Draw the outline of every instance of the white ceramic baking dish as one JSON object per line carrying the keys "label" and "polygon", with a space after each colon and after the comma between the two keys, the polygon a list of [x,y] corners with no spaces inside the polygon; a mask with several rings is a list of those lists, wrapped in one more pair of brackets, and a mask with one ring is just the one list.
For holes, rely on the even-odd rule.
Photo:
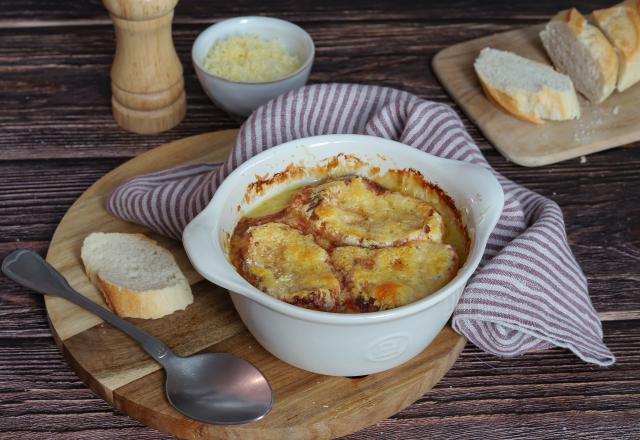
{"label": "white ceramic baking dish", "polygon": [[[184,246],[195,269],[208,280],[229,290],[233,302],[243,322],[260,344],[277,357],[294,366],[321,374],[345,376],[365,375],[390,369],[407,361],[422,351],[437,335],[449,319],[466,283],[480,262],[489,236],[500,216],[504,201],[503,191],[496,179],[487,169],[467,163],[439,158],[400,143],[376,137],[356,135],[327,135],[299,139],[272,148],[246,161],[225,179],[206,208],[186,228],[183,235]],[[454,201],[468,230],[471,242],[468,258],[453,280],[437,292],[419,301],[394,309],[372,313],[344,314],[310,310],[283,302],[255,288],[240,276],[228,259],[226,241],[240,218],[264,198],[311,178],[302,176],[299,180],[287,180],[270,188],[265,194],[247,197],[251,184],[258,179],[283,171],[290,164],[311,166],[342,153],[352,155],[381,170],[413,168],[444,190]],[[368,175],[365,168],[360,174]]]}

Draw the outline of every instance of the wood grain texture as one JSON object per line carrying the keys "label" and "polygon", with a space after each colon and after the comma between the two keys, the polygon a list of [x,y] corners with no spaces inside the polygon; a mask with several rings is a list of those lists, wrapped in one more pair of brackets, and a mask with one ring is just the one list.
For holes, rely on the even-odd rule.
{"label": "wood grain texture", "polygon": [[135,0],[103,0],[113,22],[116,36],[116,52],[110,73],[112,90],[112,113],[118,125],[131,132],[142,134],[158,133],[171,129],[183,119],[186,113],[186,97],[184,89],[183,69],[174,46],[172,34],[172,21],[177,0],[149,0],[142,2]]}
{"label": "wood grain texture", "polygon": [[[605,370],[585,364],[566,351],[559,349],[547,350],[515,359],[501,359],[482,353],[471,345],[467,346],[454,366],[432,390],[414,404],[390,418],[344,438],[352,440],[377,439],[401,440],[423,438],[557,439],[562,438],[601,439],[605,438],[628,439],[637,438],[637,418],[640,413],[640,327],[637,322],[620,321],[604,323],[605,340],[618,358],[617,364]],[[117,436],[124,439],[171,439],[117,412],[86,388],[72,370],[65,364],[62,354],[48,339],[42,338],[10,344],[0,344],[0,359],[4,360],[0,375],[3,386],[0,390],[0,430],[2,437],[41,440],[55,438],[108,440]]]}
{"label": "wood grain texture", "polygon": [[[80,256],[80,251],[84,238],[92,232],[144,232],[174,254],[176,261],[192,284],[202,279],[191,267],[185,252],[179,242],[155,234],[138,225],[134,225],[111,216],[106,210],[106,201],[110,193],[117,185],[134,176],[170,168],[177,165],[201,162],[222,162],[226,157],[235,138],[237,130],[227,130],[209,134],[203,134],[176,141],[148,152],[120,166],[101,178],[79,197],[62,219],[53,235],[46,259],[63,274],[72,287],[86,295],[93,301],[105,306],[106,304],[100,292],[90,283],[85,275]],[[61,342],[100,323],[100,319],[59,297],[46,297],[45,301],[55,337]]]}
{"label": "wood grain texture", "polygon": [[[101,1],[4,0],[0,14],[0,258],[21,245],[45,254],[56,226],[76,198],[96,180],[126,160],[160,144],[199,133],[239,126],[207,100],[194,75],[189,54],[192,39],[209,23],[232,16],[262,14],[293,20],[312,33],[318,51],[311,82],[346,81],[390,85],[455,106],[429,69],[432,58],[440,49],[471,39],[541,23],[559,10],[578,4],[573,0],[417,2],[413,1],[354,0],[258,2],[254,0],[227,2],[179,1],[174,22],[176,49],[184,68],[188,110],[185,120],[172,130],[157,135],[139,136],[118,128],[111,115],[109,69],[114,53],[114,32]],[[638,438],[640,387],[638,296],[640,257],[640,154],[639,143],[590,155],[585,164],[576,159],[540,168],[525,169],[506,161],[487,141],[479,130],[462,114],[465,125],[492,165],[506,176],[556,200],[564,210],[570,243],[588,278],[593,302],[604,319],[605,340],[619,359],[616,365],[607,369],[592,368],[562,349],[549,350],[515,359],[497,359],[468,345],[453,368],[431,392],[399,414],[347,437],[351,440],[378,439],[470,438],[479,439]],[[10,439],[110,439],[171,439],[113,409],[84,386],[52,342],[42,299],[0,277],[0,437]],[[611,0],[586,0],[578,3],[583,12],[612,5]]]}
{"label": "wood grain texture", "polygon": [[[527,4],[520,1],[505,2],[501,1],[459,0],[454,3],[432,2],[419,4],[411,0],[399,0],[389,3],[385,1],[353,0],[346,3],[342,0],[326,0],[322,2],[303,2],[292,0],[281,0],[276,2],[262,3],[251,0],[243,0],[232,2],[217,2],[214,7],[198,0],[180,0],[176,8],[176,23],[199,21],[212,21],[242,15],[256,14],[276,16],[303,23],[318,21],[357,22],[371,22],[413,20],[418,19],[430,22],[486,22],[490,24],[507,21],[512,22],[520,22],[545,19],[559,10],[575,6],[575,0],[545,0]],[[32,26],[36,23],[46,24],[75,21],[79,27],[98,21],[108,22],[101,0],[86,0],[82,5],[72,4],[65,8],[60,8],[60,4],[55,0],[4,0],[0,18],[17,26]],[[579,7],[587,11],[612,4],[606,0],[582,0]]]}
{"label": "wood grain texture", "polygon": [[500,109],[485,96],[472,65],[482,49],[487,47],[508,51],[532,60],[551,65],[538,35],[545,25],[535,25],[464,42],[442,50],[433,58],[433,68],[443,86],[465,113],[479,128],[487,138],[507,159],[524,166],[540,166],[578,157],[627,144],[640,140],[640,86],[630,88],[623,93],[615,92],[601,104],[592,104],[579,95],[581,114],[579,119],[559,122],[547,121],[540,125],[518,119]]}
{"label": "wood grain texture", "polygon": [[220,162],[227,156],[237,131],[227,130],[187,138],[161,146],[127,162],[105,175],[80,196],[65,215],[54,233],[46,259],[62,273],[72,286],[95,302],[105,306],[103,298],[85,275],[79,256],[82,242],[89,233],[97,231],[143,232],[158,240],[172,253],[193,287],[194,303],[186,309],[156,320],[131,320],[148,333],[160,339],[182,357],[206,351],[232,353],[256,365],[268,379],[274,393],[274,409],[261,421],[241,426],[216,426],[188,419],[171,407],[164,394],[164,372],[136,343],[112,327],[102,324],[100,319],[59,297],[46,297],[45,302],[54,339],[82,380],[115,407],[148,425],[183,438],[277,439],[286,438],[308,439],[332,438],[354,432],[392,415],[409,405],[432,387],[452,365],[465,344],[465,339],[446,327],[428,348],[408,362],[394,369],[358,380],[312,374],[287,365],[264,350],[244,327],[225,290],[202,280],[191,267],[179,242],[158,237],[145,228],[116,219],[106,211],[106,198],[116,186],[130,177],[186,163]]}
{"label": "wood grain texture", "polygon": [[[238,126],[212,104],[201,89],[191,64],[190,51],[193,41],[204,25],[174,25],[174,41],[184,67],[188,109],[185,121],[169,132],[152,136],[141,136],[120,130],[111,116],[109,69],[113,58],[113,32],[108,24],[94,27],[60,27],[13,30],[0,36],[0,45],[15,48],[0,56],[0,70],[4,87],[8,91],[4,98],[12,110],[0,108],[1,133],[7,142],[0,145],[0,154],[6,159],[101,157],[130,157],[154,146],[190,135]],[[372,83],[402,88],[431,99],[445,100],[446,96],[429,71],[428,57],[451,40],[460,37],[458,26],[438,26],[438,32],[414,21],[399,28],[391,23],[382,23],[373,25],[325,23],[311,24],[305,28],[314,39],[318,48],[310,82],[344,81]],[[46,58],[40,56],[42,48],[33,35],[51,42],[53,48]],[[63,128],[73,126],[78,136],[69,137]],[[486,31],[486,25],[473,30],[478,37]],[[386,74],[393,71],[404,71],[402,77]],[[389,33],[397,34],[397,40],[388,40]],[[39,71],[45,67],[49,74],[43,77]],[[90,63],[86,58],[86,52],[92,53]],[[333,48],[329,52],[322,47]]]}
{"label": "wood grain texture", "polygon": [[333,438],[354,432],[392,415],[412,403],[432,388],[451,366],[464,346],[464,339],[452,331],[450,327],[446,327],[425,351],[406,363],[391,370],[357,379],[317,375],[287,365],[273,357],[260,346],[247,331],[238,334],[208,348],[206,352],[228,352],[236,354],[258,366],[271,384],[274,394],[274,406],[267,418],[255,423],[231,427],[198,423],[183,417],[168,405],[160,387],[164,381],[164,374],[159,371],[115,390],[114,398],[116,407],[150,425],[183,438],[214,438],[278,440],[283,439],[322,439]]}
{"label": "wood grain texture", "polygon": [[[121,387],[157,371],[161,371],[161,366],[152,359],[128,337],[110,326],[100,323],[73,335],[60,342],[72,365],[84,375],[83,380],[88,383],[109,401],[113,404],[113,391]],[[186,356],[203,351],[212,345],[246,331],[229,299],[226,291],[203,281],[193,284],[194,306],[185,311],[180,311],[158,320],[131,319],[129,320],[146,332],[169,344],[171,349],[180,356]],[[52,325],[57,328],[58,324],[64,324],[59,317],[50,317]],[[61,339],[59,335],[55,339]]]}

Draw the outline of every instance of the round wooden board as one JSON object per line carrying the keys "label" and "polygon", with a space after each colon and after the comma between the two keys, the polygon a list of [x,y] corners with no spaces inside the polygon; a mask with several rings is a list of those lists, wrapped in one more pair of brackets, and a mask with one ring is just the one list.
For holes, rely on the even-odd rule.
{"label": "round wooden board", "polygon": [[465,339],[447,326],[426,350],[408,362],[392,370],[360,378],[331,377],[309,373],[286,364],[265,351],[245,328],[235,311],[226,291],[205,281],[193,270],[179,242],[155,234],[143,227],[114,218],[105,210],[105,202],[111,190],[130,177],[188,163],[224,161],[238,130],[227,130],[190,137],[161,146],[131,160],[112,171],[96,182],[76,201],[63,218],[52,239],[47,258],[69,281],[73,287],[94,301],[106,306],[102,297],[85,276],[80,258],[80,247],[85,236],[95,231],[142,232],[149,234],[172,252],[191,283],[195,300],[187,309],[156,320],[130,320],[147,332],[161,339],[179,355],[185,356],[200,352],[230,352],[250,361],[263,372],[273,387],[274,405],[272,412],[262,420],[251,424],[231,426],[210,425],[186,418],[171,407],[164,396],[164,373],[159,365],[146,355],[132,340],[99,319],[62,299],[46,296],[46,306],[54,338],[74,369],[87,385],[117,409],[150,426],[178,437],[192,439],[283,439],[330,438],[349,434],[395,414],[418,399],[436,384],[454,363],[465,344]]}

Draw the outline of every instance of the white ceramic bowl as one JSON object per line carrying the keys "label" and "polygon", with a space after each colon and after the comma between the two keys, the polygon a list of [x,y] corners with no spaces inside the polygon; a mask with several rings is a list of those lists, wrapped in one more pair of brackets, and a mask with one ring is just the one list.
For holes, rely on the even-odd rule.
{"label": "white ceramic bowl", "polygon": [[[314,58],[315,50],[314,44],[308,33],[298,26],[285,20],[267,17],[250,17],[228,19],[208,27],[196,39],[192,48],[192,60],[199,80],[204,90],[209,97],[217,106],[234,115],[247,116],[261,105],[281,94],[304,85],[308,78]],[[231,81],[209,73],[204,67],[204,59],[215,41],[237,35],[252,34],[268,39],[277,39],[290,54],[295,54],[302,62],[301,68],[286,77],[268,82],[243,82]]]}
{"label": "white ceramic bowl", "polygon": [[[208,280],[229,290],[234,304],[244,323],[260,344],[277,357],[294,366],[321,374],[345,376],[365,375],[389,369],[405,362],[419,353],[433,340],[449,319],[467,281],[479,264],[489,236],[502,212],[504,197],[501,187],[494,176],[486,169],[471,164],[439,158],[400,143],[376,137],[356,135],[327,135],[299,139],[271,148],[243,163],[225,179],[206,208],[186,228],[183,235],[184,246],[195,269]],[[283,302],[253,287],[232,266],[225,250],[225,243],[239,219],[262,199],[306,180],[290,181],[269,189],[268,193],[248,203],[244,198],[249,185],[259,176],[272,175],[283,170],[291,163],[309,166],[340,153],[350,154],[382,170],[410,168],[418,170],[431,182],[441,187],[454,201],[468,230],[471,242],[468,258],[453,280],[437,292],[416,302],[390,310],[370,313],[352,314],[333,313],[310,310]]]}

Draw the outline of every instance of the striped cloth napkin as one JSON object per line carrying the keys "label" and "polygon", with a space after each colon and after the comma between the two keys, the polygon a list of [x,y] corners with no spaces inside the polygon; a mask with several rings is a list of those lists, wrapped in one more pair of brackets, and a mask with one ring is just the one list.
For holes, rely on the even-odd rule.
{"label": "striped cloth napkin", "polygon": [[282,95],[257,109],[242,126],[231,154],[224,163],[192,165],[134,178],[119,186],[108,199],[108,208],[111,213],[125,220],[146,225],[158,233],[178,239],[187,223],[204,208],[223,179],[242,162],[268,148],[293,139],[321,134],[358,133],[393,139],[437,156],[474,163],[493,171],[505,191],[505,205],[499,223],[491,236],[481,265],[466,287],[452,319],[452,327],[484,351],[506,357],[555,346],[568,348],[585,361],[604,366],[614,364],[615,358],[604,344],[601,324],[588,295],[587,281],[568,246],[562,212],[556,203],[505,178],[492,169],[470,137],[456,113],[447,105],[424,100],[405,92],[389,88],[348,84],[324,84],[308,86]]}

